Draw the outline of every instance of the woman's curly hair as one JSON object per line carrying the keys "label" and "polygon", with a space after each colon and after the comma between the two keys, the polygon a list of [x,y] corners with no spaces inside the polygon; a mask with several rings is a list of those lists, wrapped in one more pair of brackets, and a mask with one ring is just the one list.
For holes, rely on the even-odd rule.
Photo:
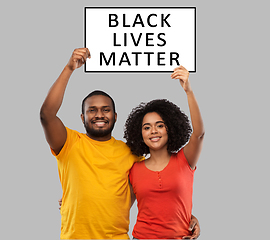
{"label": "woman's curly hair", "polygon": [[186,114],[182,112],[178,106],[171,102],[165,99],[156,99],[158,100],[153,100],[147,103],[141,103],[138,107],[133,108],[126,121],[125,126],[124,133],[124,137],[126,141],[127,146],[131,149],[132,153],[138,156],[142,156],[150,153],[149,148],[144,142],[142,136],[142,122],[145,115],[150,112],[154,112],[158,113],[163,120],[166,126],[168,137],[168,142],[167,149],[170,154],[177,151],[186,144],[190,137],[192,130],[189,120]]}

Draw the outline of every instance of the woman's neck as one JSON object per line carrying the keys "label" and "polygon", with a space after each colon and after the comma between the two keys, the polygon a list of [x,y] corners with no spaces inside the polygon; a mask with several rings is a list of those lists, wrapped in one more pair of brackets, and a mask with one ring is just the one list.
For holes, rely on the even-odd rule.
{"label": "woman's neck", "polygon": [[171,153],[170,155],[166,149],[166,151],[162,150],[158,151],[151,151],[150,149],[150,156],[145,162],[146,167],[151,170],[156,171],[160,171],[164,169],[168,164],[171,156]]}

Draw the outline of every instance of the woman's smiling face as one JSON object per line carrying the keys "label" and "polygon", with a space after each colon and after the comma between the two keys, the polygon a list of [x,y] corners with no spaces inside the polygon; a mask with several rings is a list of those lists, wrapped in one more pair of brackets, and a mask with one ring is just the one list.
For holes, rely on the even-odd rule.
{"label": "woman's smiling face", "polygon": [[154,151],[164,149],[167,151],[168,136],[166,126],[163,120],[158,113],[154,112],[150,112],[145,115],[142,122],[142,135],[144,143],[148,146],[150,151]]}

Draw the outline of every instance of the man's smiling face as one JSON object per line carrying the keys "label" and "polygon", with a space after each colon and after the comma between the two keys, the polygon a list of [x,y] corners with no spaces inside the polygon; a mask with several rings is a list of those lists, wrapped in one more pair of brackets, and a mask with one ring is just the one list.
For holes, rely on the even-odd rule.
{"label": "man's smiling face", "polygon": [[93,139],[99,141],[106,141],[110,139],[113,128],[117,118],[117,114],[114,111],[112,102],[110,98],[102,95],[95,95],[86,99],[84,106],[84,112],[81,116],[83,122],[88,136]]}

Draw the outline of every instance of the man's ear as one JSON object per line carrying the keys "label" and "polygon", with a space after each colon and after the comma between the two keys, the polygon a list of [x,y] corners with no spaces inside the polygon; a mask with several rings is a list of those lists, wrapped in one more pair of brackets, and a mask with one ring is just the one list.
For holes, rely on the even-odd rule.
{"label": "man's ear", "polygon": [[81,119],[84,125],[84,116],[85,115],[81,114]]}
{"label": "man's ear", "polygon": [[117,120],[117,113],[115,113],[115,123]]}

